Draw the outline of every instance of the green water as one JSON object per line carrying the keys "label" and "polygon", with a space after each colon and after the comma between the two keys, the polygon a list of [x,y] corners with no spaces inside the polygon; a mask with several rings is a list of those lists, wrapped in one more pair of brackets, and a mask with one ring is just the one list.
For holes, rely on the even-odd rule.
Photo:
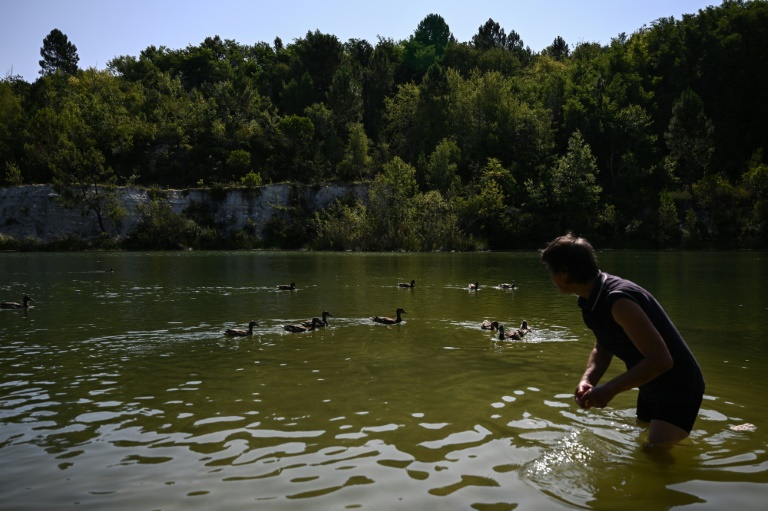
{"label": "green water", "polygon": [[[768,483],[768,413],[765,409],[768,345],[762,338],[768,324],[768,261],[763,253],[679,253],[601,252],[601,269],[638,281],[657,296],[686,338],[704,371],[708,392],[690,441],[661,458],[641,449],[647,432],[633,420],[635,391],[622,394],[605,410],[581,411],[571,395],[593,343],[572,297],[557,294],[535,253],[419,254],[345,254],[264,252],[0,254],[0,299],[19,301],[26,292],[36,301],[30,311],[0,311],[0,509],[187,510],[300,509],[427,510],[670,509],[763,509]],[[525,318],[534,330],[523,342],[498,342],[478,327],[484,318],[515,327]],[[324,309],[333,314],[327,329],[301,334],[286,333],[281,326],[318,316]],[[252,338],[231,338],[221,335],[226,327],[245,327],[251,318],[259,323]],[[399,306],[408,313],[399,326],[374,325],[369,316],[393,316]],[[514,292],[493,287],[514,280],[519,286]],[[294,281],[299,289],[279,292],[275,286]],[[753,430],[733,431],[733,425],[754,424]],[[468,291],[467,284],[479,281],[480,291]],[[416,279],[412,290],[396,284]],[[607,378],[621,369],[615,362]]]}

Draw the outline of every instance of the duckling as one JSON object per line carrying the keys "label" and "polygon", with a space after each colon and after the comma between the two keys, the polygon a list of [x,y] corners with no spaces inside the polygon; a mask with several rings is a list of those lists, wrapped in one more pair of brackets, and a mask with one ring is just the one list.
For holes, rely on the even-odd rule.
{"label": "duckling", "polygon": [[504,289],[516,289],[516,284],[514,280],[510,283],[503,283],[499,284],[499,288]]}
{"label": "duckling", "polygon": [[[323,311],[322,314],[321,325],[318,326],[327,327],[329,324],[327,320],[327,317],[334,317],[332,314],[327,311]],[[318,318],[313,318],[310,320],[308,320],[301,323],[303,326],[307,327],[311,327],[313,323],[313,321]]]}
{"label": "duckling", "polygon": [[316,317],[312,318],[310,326],[305,326],[302,324],[294,324],[284,325],[284,330],[294,333],[301,333],[310,331],[315,329],[315,328],[324,326],[322,320]]}
{"label": "duckling", "polygon": [[237,328],[229,328],[224,331],[225,335],[232,336],[253,336],[253,328],[256,326],[260,326],[254,321],[250,321],[248,326],[249,326],[248,330],[241,329]]}
{"label": "duckling", "polygon": [[279,285],[277,286],[279,290],[295,290],[296,288],[296,284],[293,282],[291,282],[290,285]]}
{"label": "duckling", "polygon": [[495,330],[497,329],[499,325],[498,321],[496,321],[490,322],[492,321],[485,319],[481,324],[480,328],[484,330]]}
{"label": "duckling", "polygon": [[498,337],[497,335],[498,340],[521,340],[522,337],[517,329],[511,332],[505,332],[504,325],[499,325],[498,330]]}
{"label": "duckling", "polygon": [[381,317],[377,316],[369,318],[373,321],[379,323],[391,325],[394,324],[398,324],[402,322],[401,314],[406,314],[408,313],[401,308],[396,309],[396,319],[389,317]]}
{"label": "duckling", "polygon": [[0,309],[27,309],[30,307],[29,302],[35,301],[27,295],[23,295],[22,303],[5,301],[0,303]]}
{"label": "duckling", "polygon": [[415,287],[415,280],[411,280],[411,282],[410,283],[402,282],[398,283],[399,288],[400,287],[407,288],[411,288]]}
{"label": "duckling", "polygon": [[471,290],[478,290],[479,288],[479,283],[477,282],[473,283],[471,283],[468,285],[468,289]]}

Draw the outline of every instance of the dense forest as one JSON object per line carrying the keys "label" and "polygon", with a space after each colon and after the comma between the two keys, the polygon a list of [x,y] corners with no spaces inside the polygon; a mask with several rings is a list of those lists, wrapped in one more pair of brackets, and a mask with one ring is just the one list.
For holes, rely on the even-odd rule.
{"label": "dense forest", "polygon": [[[440,14],[426,16],[407,40],[346,40],[314,31],[288,45],[279,39],[248,45],[214,36],[183,49],[149,46],[137,56],[120,56],[109,62],[105,70],[79,69],[76,43],[56,28],[41,43],[40,77],[31,84],[13,75],[0,80],[0,186],[51,182],[70,205],[113,218],[123,214],[110,200],[117,186],[142,186],[161,191],[168,188],[253,189],[272,182],[314,187],[327,182],[368,182],[369,201],[341,200],[323,211],[309,213],[299,199],[270,225],[268,240],[240,240],[231,246],[272,246],[326,250],[445,250],[530,248],[568,229],[600,242],[600,246],[670,248],[768,248],[768,1],[728,1],[679,19],[661,18],[629,35],[621,32],[606,45],[586,42],[571,46],[559,36],[540,53],[532,52],[516,31],[489,19],[468,42],[456,41]],[[192,221],[213,230],[199,210],[175,219],[159,200],[141,211],[144,228],[161,232]]]}

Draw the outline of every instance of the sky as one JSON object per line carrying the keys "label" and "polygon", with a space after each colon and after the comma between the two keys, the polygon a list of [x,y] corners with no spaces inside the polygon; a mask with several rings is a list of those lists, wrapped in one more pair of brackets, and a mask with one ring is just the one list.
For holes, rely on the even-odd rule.
{"label": "sky", "polygon": [[487,20],[492,18],[508,33],[513,30],[520,35],[525,45],[537,52],[550,45],[556,37],[561,36],[572,48],[579,43],[609,44],[611,39],[623,32],[629,35],[661,18],[673,17],[679,21],[684,14],[695,14],[709,6],[720,6],[719,0],[353,0],[73,0],[1,0],[0,5],[0,79],[17,74],[30,83],[39,77],[40,50],[44,38],[55,28],[60,29],[77,48],[80,69],[105,69],[108,62],[116,56],[137,56],[149,46],[177,49],[200,45],[206,37],[220,36],[248,46],[262,41],[271,44],[279,36],[286,46],[314,31],[336,36],[342,43],[352,39],[364,39],[375,46],[380,37],[397,41],[408,39],[428,14],[439,14],[445,21],[458,42],[469,42]]}

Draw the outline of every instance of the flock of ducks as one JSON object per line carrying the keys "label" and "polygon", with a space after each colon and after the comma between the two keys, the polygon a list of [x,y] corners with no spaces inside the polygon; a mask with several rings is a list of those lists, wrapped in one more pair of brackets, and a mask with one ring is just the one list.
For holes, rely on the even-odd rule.
{"label": "flock of ducks", "polygon": [[[520,340],[531,331],[524,319],[520,327],[511,331],[505,331],[505,327],[497,321],[484,320],[479,327],[484,330],[498,331],[497,338],[501,340]],[[293,333],[302,333],[329,326],[328,317],[334,317],[329,311],[323,311],[320,317],[314,317],[301,323],[284,325],[284,330]],[[402,315],[407,313],[403,308],[397,308],[395,318],[384,316],[375,316],[369,317],[373,322],[388,325],[394,325],[403,322]],[[260,326],[253,320],[248,323],[248,329],[238,328],[229,328],[224,331],[225,335],[235,337],[253,336],[254,327]],[[23,295],[22,302],[0,301],[0,309],[29,309],[30,305],[34,300],[27,295]],[[277,285],[278,290],[293,290],[297,289],[295,282],[285,285]],[[398,287],[409,288],[415,287],[415,279],[409,282],[399,282]],[[515,280],[510,284],[498,284],[500,289],[516,289]],[[468,289],[473,290],[479,289],[479,282],[469,283]]]}
{"label": "flock of ducks", "polygon": [[[531,331],[526,320],[523,320],[520,327],[511,331],[506,331],[504,326],[497,321],[486,320],[481,323],[480,328],[484,330],[498,331],[495,337],[500,340],[520,340]],[[301,323],[284,325],[283,329],[288,332],[295,333],[305,333],[319,328],[323,328],[329,325],[327,318],[333,316],[329,311],[322,311],[321,318],[315,317]],[[369,318],[372,322],[388,325],[400,324],[403,320],[402,315],[407,313],[403,308],[397,308],[395,317],[379,316],[373,316]],[[252,336],[254,327],[259,325],[254,321],[249,321],[248,329],[234,328],[226,329],[224,333],[229,336]],[[288,284],[277,285],[278,290],[293,290],[297,289],[295,282]],[[415,279],[408,282],[399,282],[397,287],[406,288],[415,288]],[[497,285],[501,289],[516,289],[516,284],[514,280],[510,283],[504,283]],[[469,290],[478,290],[480,285],[477,281],[468,285]]]}

